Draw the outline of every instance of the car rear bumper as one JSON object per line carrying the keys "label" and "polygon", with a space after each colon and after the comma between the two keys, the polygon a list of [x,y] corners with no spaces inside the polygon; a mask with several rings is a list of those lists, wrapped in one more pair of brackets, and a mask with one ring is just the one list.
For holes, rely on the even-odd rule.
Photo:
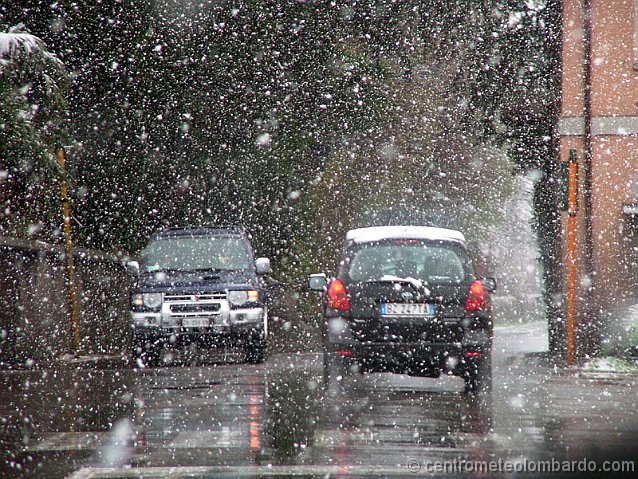
{"label": "car rear bumper", "polygon": [[459,375],[472,368],[490,353],[490,342],[479,344],[441,343],[414,342],[408,343],[343,341],[345,342],[324,343],[324,350],[326,354],[341,358],[345,362],[359,366],[365,371],[390,372],[423,376],[436,377],[443,373]]}

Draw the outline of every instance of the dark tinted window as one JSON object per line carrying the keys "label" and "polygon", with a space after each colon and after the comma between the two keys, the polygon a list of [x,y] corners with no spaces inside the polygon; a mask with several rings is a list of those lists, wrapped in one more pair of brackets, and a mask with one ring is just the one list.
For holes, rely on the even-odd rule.
{"label": "dark tinted window", "polygon": [[348,256],[349,260],[343,264],[344,274],[350,281],[359,282],[398,278],[415,278],[430,284],[439,283],[458,283],[465,279],[470,267],[467,255],[461,247],[448,243],[432,243],[412,240],[406,241],[397,240],[384,242],[361,244],[354,248]]}

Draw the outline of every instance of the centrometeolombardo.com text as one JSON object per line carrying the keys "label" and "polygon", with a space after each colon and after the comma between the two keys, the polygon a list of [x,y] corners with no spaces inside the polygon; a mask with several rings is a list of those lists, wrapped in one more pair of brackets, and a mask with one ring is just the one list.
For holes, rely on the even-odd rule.
{"label": "centrometeolombardo.com text", "polygon": [[513,473],[590,472],[635,472],[635,461],[595,461],[584,458],[580,460],[559,460],[555,459],[539,460],[532,460],[524,458],[513,460],[506,460],[502,459],[485,461],[458,459],[440,461],[411,459],[407,460],[407,467],[410,472],[415,473],[496,473],[504,472]]}

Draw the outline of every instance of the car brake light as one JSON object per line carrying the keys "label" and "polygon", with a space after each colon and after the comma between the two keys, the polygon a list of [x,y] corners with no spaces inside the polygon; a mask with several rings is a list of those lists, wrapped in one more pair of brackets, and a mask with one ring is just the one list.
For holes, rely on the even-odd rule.
{"label": "car brake light", "polygon": [[471,284],[469,289],[468,294],[466,301],[465,308],[467,312],[471,312],[484,311],[488,309],[487,294],[484,286],[481,281],[477,280]]}
{"label": "car brake light", "polygon": [[327,291],[328,305],[329,308],[346,311],[350,309],[350,302],[347,296],[346,288],[340,280],[334,279],[330,284]]}

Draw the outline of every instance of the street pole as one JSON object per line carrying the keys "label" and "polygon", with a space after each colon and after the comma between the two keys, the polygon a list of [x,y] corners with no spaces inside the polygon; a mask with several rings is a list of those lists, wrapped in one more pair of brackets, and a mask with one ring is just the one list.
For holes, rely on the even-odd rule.
{"label": "street pole", "polygon": [[567,327],[567,365],[570,366],[574,365],[575,351],[575,340],[574,336],[575,322],[576,280],[576,217],[578,205],[577,197],[578,195],[578,167],[576,150],[572,149],[569,151],[568,170],[568,183],[567,212],[568,216],[567,247],[568,251],[567,270],[567,309],[566,313]]}
{"label": "street pole", "polygon": [[77,288],[75,280],[75,271],[72,239],[71,230],[71,211],[68,192],[68,187],[66,179],[66,166],[65,151],[63,147],[58,147],[56,153],[57,159],[62,172],[60,191],[62,204],[63,222],[63,228],[65,239],[66,275],[68,289],[69,311],[69,315],[71,320],[72,330],[71,348],[73,353],[77,353],[80,344],[79,323],[79,317],[77,295]]}
{"label": "street pole", "polygon": [[594,245],[593,218],[593,171],[592,166],[594,159],[592,125],[592,87],[593,63],[592,22],[593,0],[583,0],[582,4],[583,16],[582,26],[583,30],[583,118],[584,122],[583,141],[583,212],[582,221],[584,226],[583,251],[583,276],[587,277],[586,300],[583,308],[582,321],[579,330],[582,339],[580,342],[582,354],[593,355],[599,346],[600,315],[598,311],[599,304],[597,296],[595,266],[593,257]]}

